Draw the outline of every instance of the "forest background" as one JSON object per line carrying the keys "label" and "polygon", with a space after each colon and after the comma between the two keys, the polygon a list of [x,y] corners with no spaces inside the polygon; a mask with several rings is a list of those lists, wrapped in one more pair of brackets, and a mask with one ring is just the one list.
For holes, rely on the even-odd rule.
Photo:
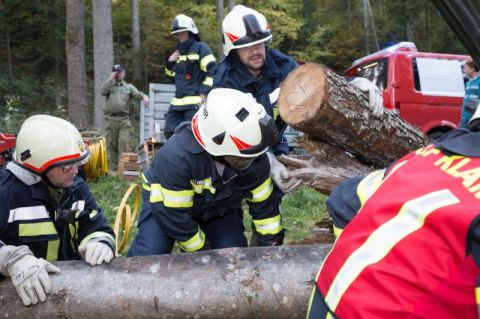
{"label": "forest background", "polygon": [[[119,1],[95,0],[48,0],[40,1],[0,0],[0,115],[0,132],[18,132],[19,124],[29,115],[43,113],[69,118],[79,127],[86,129],[94,127],[95,89],[110,73],[102,74],[103,79],[95,79],[94,61],[100,57],[94,54],[94,21],[110,20],[113,40],[113,60],[126,66],[127,80],[148,94],[148,83],[169,83],[164,73],[164,61],[175,49],[176,39],[170,35],[170,22],[178,14],[183,13],[192,17],[200,31],[201,39],[211,47],[216,57],[220,60],[217,6],[219,1],[209,0],[185,0],[181,1],[161,0],[123,0]],[[300,61],[318,62],[325,65],[342,74],[355,59],[401,41],[413,41],[420,51],[466,54],[466,51],[429,0],[249,0],[234,2],[251,7],[263,13],[267,18],[273,34],[273,40],[270,46],[294,57]],[[78,51],[74,37],[84,32],[83,62],[84,68],[76,69],[71,66],[79,60],[68,58],[69,52]],[[79,79],[87,84],[78,92],[69,92],[68,81]],[[96,6],[108,3],[108,10],[95,10]],[[81,104],[85,111],[80,113],[72,101]],[[133,119],[138,121],[138,108],[134,108]],[[70,84],[70,91],[75,91],[77,86]],[[66,74],[72,74],[70,80]]]}

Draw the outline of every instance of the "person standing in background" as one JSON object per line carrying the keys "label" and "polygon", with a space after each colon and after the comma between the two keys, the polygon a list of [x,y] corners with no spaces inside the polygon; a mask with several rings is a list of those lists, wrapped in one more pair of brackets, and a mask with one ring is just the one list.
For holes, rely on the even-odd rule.
{"label": "person standing in background", "polygon": [[113,64],[110,76],[102,86],[100,93],[106,97],[105,111],[104,109],[105,117],[106,131],[107,151],[110,170],[116,170],[120,154],[130,150],[129,143],[129,137],[131,129],[131,124],[129,116],[129,105],[132,99],[138,101],[143,101],[147,107],[150,101],[147,95],[141,92],[134,86],[125,82],[125,70],[123,66],[119,64]]}

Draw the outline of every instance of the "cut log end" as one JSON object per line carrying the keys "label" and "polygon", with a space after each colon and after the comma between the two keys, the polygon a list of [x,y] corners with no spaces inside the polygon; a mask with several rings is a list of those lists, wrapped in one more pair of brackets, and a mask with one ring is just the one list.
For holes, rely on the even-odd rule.
{"label": "cut log end", "polygon": [[307,63],[297,68],[291,72],[283,83],[281,89],[281,94],[278,101],[279,109],[281,117],[288,123],[292,125],[303,122],[307,119],[312,117],[325,101],[328,96],[327,92],[328,88],[324,67],[318,64],[312,63]]}

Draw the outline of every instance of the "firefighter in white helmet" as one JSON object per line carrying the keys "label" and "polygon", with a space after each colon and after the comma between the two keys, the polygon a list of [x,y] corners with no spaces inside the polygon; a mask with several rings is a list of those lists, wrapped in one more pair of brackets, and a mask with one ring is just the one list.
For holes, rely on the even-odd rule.
{"label": "firefighter in white helmet", "polygon": [[51,292],[52,286],[48,273],[61,271],[48,261],[83,259],[91,265],[107,263],[113,258],[114,246],[114,234],[101,210],[96,203],[85,180],[77,175],[79,166],[88,161],[89,153],[78,130],[70,123],[62,119],[46,115],[36,115],[27,119],[23,124],[18,134],[14,160],[0,169],[0,276],[9,276],[25,306],[47,300],[45,295]]}
{"label": "firefighter in white helmet", "polygon": [[174,98],[171,100],[169,109],[167,114],[164,133],[167,138],[171,136],[177,125],[183,121],[190,120],[198,109],[198,105],[203,101],[210,90],[213,82],[213,76],[216,66],[216,60],[207,44],[201,42],[198,29],[194,23],[193,19],[183,14],[179,14],[173,20],[171,26],[171,34],[175,35],[178,41],[176,50],[167,58],[165,70],[166,74],[174,79],[176,88]]}
{"label": "firefighter in white helmet", "polygon": [[[226,87],[235,89],[251,94],[266,110],[268,114],[274,118],[279,132],[283,132],[287,126],[280,117],[276,105],[280,90],[280,84],[297,65],[294,59],[276,50],[269,49],[267,45],[272,39],[272,34],[265,16],[255,10],[238,4],[226,15],[222,23],[223,35],[223,50],[226,57],[218,66],[214,79],[214,88]],[[288,170],[277,160],[276,156],[289,153],[289,148],[285,137],[280,133],[280,140],[268,152],[271,163],[271,174],[273,179],[282,192],[288,193],[293,191],[301,185],[300,181],[290,177]],[[364,78],[355,80],[351,83],[358,86],[363,90],[370,92],[370,106],[377,115],[381,114],[382,107],[382,100],[379,91],[374,84]]]}
{"label": "firefighter in white helmet", "polygon": [[247,246],[242,219],[242,200],[246,199],[253,222],[253,232],[256,236],[254,244],[260,246],[279,245],[283,243],[284,234],[279,207],[278,197],[273,194],[273,183],[269,173],[269,161],[265,153],[269,147],[277,141],[277,131],[272,118],[265,112],[264,108],[248,95],[234,89],[214,89],[209,94],[206,102],[200,108],[190,123],[183,123],[176,129],[175,133],[157,153],[153,165],[144,173],[143,198],[143,206],[138,225],[139,229],[128,256],[160,254],[170,253],[176,240],[182,251],[192,252],[209,248],[242,247]]}

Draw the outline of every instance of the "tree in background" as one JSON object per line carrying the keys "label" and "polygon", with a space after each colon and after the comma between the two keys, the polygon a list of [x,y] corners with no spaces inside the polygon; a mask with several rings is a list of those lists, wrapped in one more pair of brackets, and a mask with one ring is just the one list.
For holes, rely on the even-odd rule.
{"label": "tree in background", "polygon": [[[72,41],[66,30],[65,0],[46,0],[42,1],[20,0],[0,0],[0,112],[15,115],[8,118],[23,117],[41,112],[66,117],[65,110],[67,86],[66,69],[71,65],[66,62],[65,41]],[[300,61],[313,61],[324,64],[341,74],[354,60],[367,54],[365,40],[368,35],[365,29],[365,1],[348,0],[243,0],[235,3],[249,6],[265,14],[272,28],[274,41],[269,46],[296,57]],[[216,57],[221,55],[216,45],[218,37],[215,0],[186,0],[180,1],[158,0],[138,0],[138,37],[136,29],[137,21],[134,5],[132,1],[115,1],[111,3],[112,32],[115,61],[125,64],[128,71],[127,81],[133,81],[139,89],[147,93],[149,82],[164,83],[170,81],[164,74],[164,61],[175,46],[175,38],[170,35],[170,22],[177,14],[183,13],[194,18],[202,39],[212,48]],[[413,40],[421,51],[465,54],[465,50],[429,0],[407,0],[399,1],[369,0],[368,25],[374,25],[380,47],[385,47],[400,41]],[[79,105],[88,105],[88,112],[83,116],[94,112],[94,92],[100,71],[92,72],[99,61],[110,67],[112,62],[107,58],[98,58],[94,52],[94,36],[102,36],[94,31],[94,7],[105,0],[85,1],[86,11],[76,11],[75,15],[84,13],[85,27],[84,62],[87,82],[86,87],[86,102]],[[141,43],[140,66],[136,66],[137,43]],[[137,85],[136,74],[140,69],[144,74]],[[370,50],[375,50],[372,41]]]}
{"label": "tree in background", "polygon": [[94,89],[95,93],[94,114],[94,126],[95,130],[104,133],[104,113],[105,97],[100,92],[101,87],[111,73],[111,68],[114,62],[113,47],[112,22],[111,15],[111,2],[103,0],[93,0],[93,32],[94,54]]}
{"label": "tree in background", "polygon": [[87,129],[87,111],[86,88],[85,46],[85,5],[84,0],[67,0],[66,5],[66,49],[67,63],[68,85],[68,114],[71,122],[78,128],[83,129]]}
{"label": "tree in background", "polygon": [[139,13],[138,0],[131,0],[131,27],[132,49],[132,81],[135,86],[140,86],[141,84],[142,71],[140,51],[141,44],[140,37],[140,24]]}

